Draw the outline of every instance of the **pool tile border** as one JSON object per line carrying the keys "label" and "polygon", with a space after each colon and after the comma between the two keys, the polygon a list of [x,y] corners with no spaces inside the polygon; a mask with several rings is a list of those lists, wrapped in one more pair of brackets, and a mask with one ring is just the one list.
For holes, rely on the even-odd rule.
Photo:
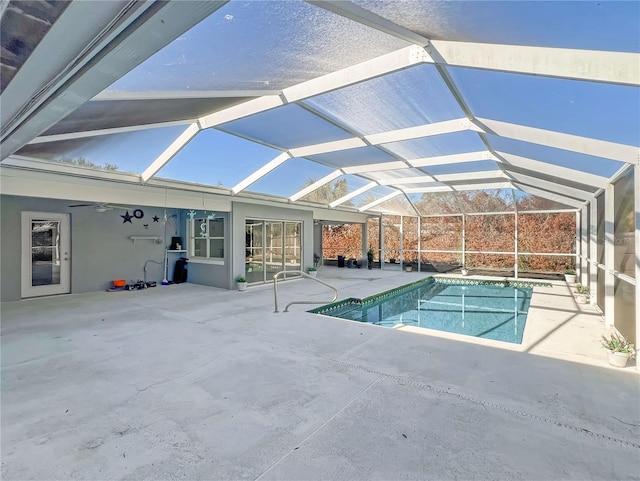
{"label": "pool tile border", "polygon": [[546,287],[553,287],[552,284],[532,281],[508,280],[489,280],[472,278],[444,277],[439,276],[423,279],[364,298],[348,298],[309,310],[306,312],[331,316],[331,313],[346,306],[363,306],[414,288],[420,285],[425,284],[436,283],[454,285],[492,285],[504,287],[518,287],[523,288]]}

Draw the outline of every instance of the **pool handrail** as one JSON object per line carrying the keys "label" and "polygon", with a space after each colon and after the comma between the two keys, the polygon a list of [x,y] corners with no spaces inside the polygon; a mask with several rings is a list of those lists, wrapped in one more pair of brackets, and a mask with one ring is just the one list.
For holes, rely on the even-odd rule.
{"label": "pool handrail", "polygon": [[285,271],[280,271],[273,276],[274,284],[274,295],[275,313],[279,312],[278,307],[278,302],[277,283],[278,277],[282,274],[300,274],[302,277],[311,279],[330,288],[334,291],[334,295],[332,299],[328,301],[316,301],[312,300],[292,301],[285,306],[284,312],[288,312],[289,307],[294,304],[326,304],[334,302],[338,296],[338,291],[335,287],[300,270],[283,270]]}

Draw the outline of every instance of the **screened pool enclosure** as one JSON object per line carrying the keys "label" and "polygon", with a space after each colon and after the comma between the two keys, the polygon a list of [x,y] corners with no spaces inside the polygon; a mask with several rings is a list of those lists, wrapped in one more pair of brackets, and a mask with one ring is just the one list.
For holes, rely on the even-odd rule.
{"label": "screened pool enclosure", "polygon": [[[26,2],[11,0],[0,5],[2,37],[1,147],[3,194],[132,204],[138,195],[119,193],[123,186],[135,186],[141,193],[164,190],[148,202],[163,208],[181,208],[180,195],[210,195],[226,213],[244,201],[312,212],[315,225],[353,231],[334,246],[316,245],[311,249],[329,259],[342,254],[364,259],[370,247],[378,260],[507,269],[514,276],[576,268],[580,283],[590,286],[591,302],[603,311],[606,323],[618,327],[627,337],[636,338],[639,262],[640,60],[640,4],[636,2],[484,2],[432,0],[270,1]],[[73,190],[43,194],[30,181],[51,173],[72,179]],[[269,220],[300,221],[261,213],[251,227],[252,249],[258,252]],[[85,180],[109,182],[114,188],[101,191],[82,187]],[[232,227],[244,246],[245,227]],[[295,266],[306,263],[300,252],[295,251]],[[262,270],[250,274],[264,280]]]}

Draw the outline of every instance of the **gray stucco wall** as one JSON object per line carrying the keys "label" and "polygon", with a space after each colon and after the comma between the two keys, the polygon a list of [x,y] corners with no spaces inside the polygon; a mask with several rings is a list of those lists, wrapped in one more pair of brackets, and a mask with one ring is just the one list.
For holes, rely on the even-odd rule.
{"label": "gray stucco wall", "polygon": [[[224,246],[225,258],[224,265],[201,263],[191,260],[188,263],[188,273],[187,282],[221,288],[229,289],[232,287],[231,272],[231,239],[230,214],[216,211],[216,217],[224,219]],[[187,242],[186,224],[187,218],[186,211],[181,211],[179,219],[181,228],[180,233],[183,242]],[[202,213],[202,211],[196,211],[196,217]],[[175,254],[176,260],[180,256]]]}
{"label": "gray stucco wall", "polygon": [[265,205],[233,202],[232,207],[232,255],[233,259],[232,264],[231,278],[234,280],[236,275],[244,273],[245,265],[245,225],[246,219],[251,218],[255,219],[300,221],[303,223],[302,244],[302,259],[303,269],[313,265],[313,213],[309,211],[295,209],[281,208]]}
{"label": "gray stucco wall", "polygon": [[[21,211],[70,213],[71,247],[71,293],[79,293],[108,289],[113,279],[135,280],[144,278],[144,265],[147,260],[155,260],[160,264],[148,263],[147,279],[160,283],[164,276],[164,244],[156,244],[148,240],[139,240],[134,243],[128,237],[134,235],[158,236],[162,239],[167,228],[167,245],[173,232],[170,221],[165,228],[161,222],[153,222],[154,214],[161,219],[164,213],[163,208],[141,207],[145,216],[141,219],[132,219],[132,223],[123,223],[123,211],[115,210],[99,213],[90,207],[69,208],[68,206],[80,202],[2,195],[0,199],[1,228],[0,233],[0,290],[2,302],[21,299]],[[173,210],[166,210],[169,215],[177,213]]]}

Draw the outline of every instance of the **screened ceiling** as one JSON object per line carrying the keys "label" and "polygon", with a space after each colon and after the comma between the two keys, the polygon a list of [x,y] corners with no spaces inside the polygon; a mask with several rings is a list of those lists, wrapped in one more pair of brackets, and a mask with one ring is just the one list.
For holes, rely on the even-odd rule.
{"label": "screened ceiling", "polygon": [[142,184],[161,178],[220,187],[232,195],[257,193],[339,209],[414,215],[434,215],[460,212],[577,209],[603,190],[614,177],[640,160],[640,2],[534,2],[416,0],[167,2],[71,2],[63,9],[58,2],[24,2],[11,0],[2,4],[2,164],[8,166],[25,159],[40,159],[53,170],[61,163],[134,173]]}

